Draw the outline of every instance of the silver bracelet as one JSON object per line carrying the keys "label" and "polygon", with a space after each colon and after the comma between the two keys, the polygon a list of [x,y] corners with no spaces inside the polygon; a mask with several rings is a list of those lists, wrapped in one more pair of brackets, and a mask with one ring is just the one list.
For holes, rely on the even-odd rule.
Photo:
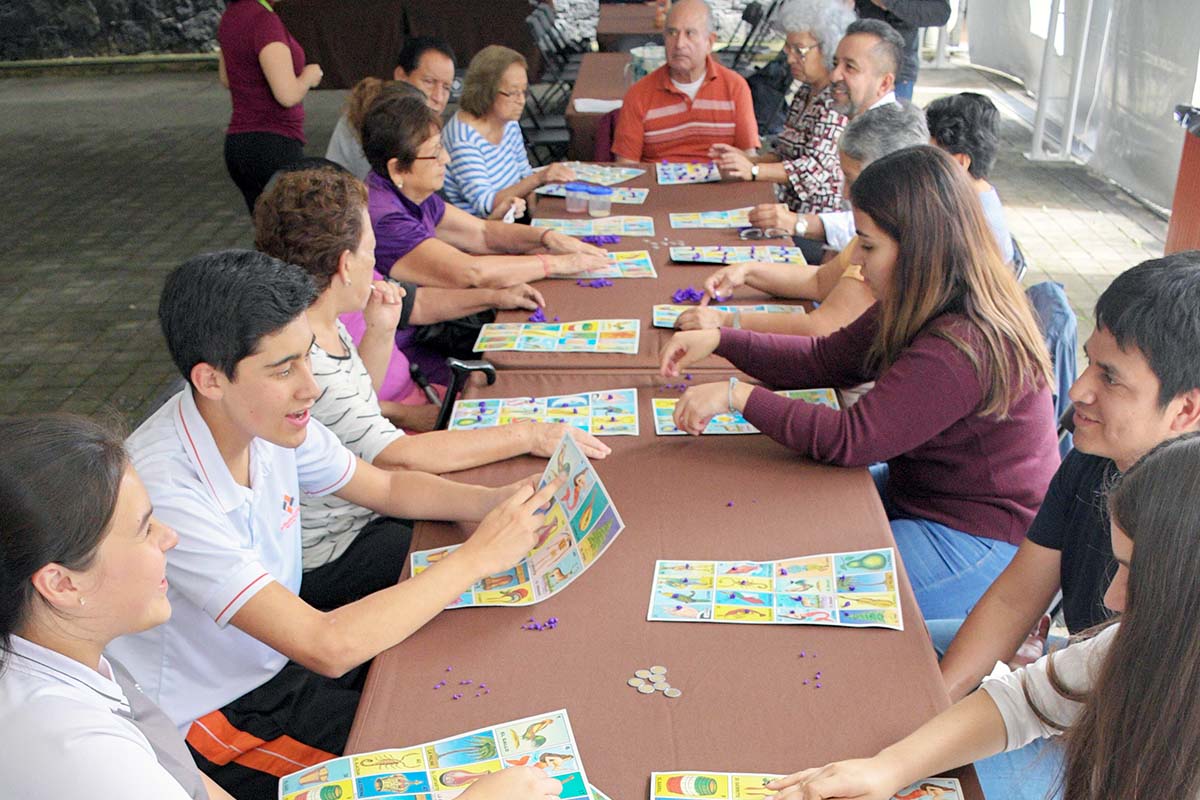
{"label": "silver bracelet", "polygon": [[741,316],[741,311],[740,307],[735,307],[731,310],[732,324],[732,328],[737,329],[742,329]]}
{"label": "silver bracelet", "polygon": [[728,383],[727,404],[729,413],[734,414],[739,413],[734,409],[733,398],[733,391],[735,386],[738,382],[738,378],[731,376]]}

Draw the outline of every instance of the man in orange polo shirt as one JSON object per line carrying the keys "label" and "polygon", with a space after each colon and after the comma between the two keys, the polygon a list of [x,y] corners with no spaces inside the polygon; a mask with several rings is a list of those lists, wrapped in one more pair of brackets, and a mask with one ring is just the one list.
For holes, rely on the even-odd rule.
{"label": "man in orange polo shirt", "polygon": [[626,94],[616,128],[612,150],[619,162],[660,161],[710,161],[709,148],[716,143],[730,144],[753,155],[760,144],[748,82],[738,74],[716,63],[710,55],[716,39],[712,10],[704,0],[679,0],[668,13],[664,35],[667,63],[632,86]]}

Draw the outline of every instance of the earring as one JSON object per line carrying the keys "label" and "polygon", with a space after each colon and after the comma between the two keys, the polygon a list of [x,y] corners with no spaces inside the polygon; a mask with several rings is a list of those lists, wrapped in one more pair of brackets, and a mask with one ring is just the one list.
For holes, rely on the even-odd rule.
{"label": "earring", "polygon": [[351,285],[351,281],[349,278],[345,278],[344,281],[344,285],[349,286]]}
{"label": "earring", "polygon": [[79,599],[79,604],[81,607],[85,606],[85,600],[82,596]]}

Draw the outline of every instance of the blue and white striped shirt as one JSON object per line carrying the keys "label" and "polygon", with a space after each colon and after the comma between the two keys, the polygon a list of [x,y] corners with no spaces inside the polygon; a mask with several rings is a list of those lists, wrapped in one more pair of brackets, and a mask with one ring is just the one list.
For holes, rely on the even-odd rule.
{"label": "blue and white striped shirt", "polygon": [[451,159],[447,169],[444,188],[446,199],[454,205],[475,216],[486,217],[493,209],[497,193],[526,177],[532,173],[519,123],[515,121],[507,122],[500,145],[494,145],[482,136],[478,131],[455,114],[443,128],[443,145]]}

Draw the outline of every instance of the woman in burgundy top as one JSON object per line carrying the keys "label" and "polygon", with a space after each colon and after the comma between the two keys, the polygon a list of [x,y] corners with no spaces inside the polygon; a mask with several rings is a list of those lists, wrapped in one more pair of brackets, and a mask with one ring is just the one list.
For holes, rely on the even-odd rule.
{"label": "woman in burgundy top", "polygon": [[736,410],[767,435],[813,459],[843,466],[881,465],[877,479],[894,535],[920,605],[928,619],[966,613],[1011,558],[1037,510],[1058,463],[1050,360],[1032,311],[1011,270],[1002,263],[976,194],[952,160],[938,149],[922,145],[885,156],[865,169],[851,188],[859,239],[857,260],[878,303],[848,327],[824,338],[760,334],[728,328],[677,333],[665,351],[662,368],[668,377],[714,352],[765,382],[787,388],[875,384],[855,405],[841,411],[785,398],[738,381],[689,388],[676,408],[675,421],[680,428],[697,435],[715,413]]}
{"label": "woman in burgundy top", "polygon": [[219,74],[221,83],[231,92],[232,114],[225,141],[224,156],[230,176],[241,191],[251,214],[257,198],[275,171],[302,158],[305,140],[303,100],[308,91],[318,85],[323,75],[320,65],[305,63],[304,51],[275,13],[269,0],[230,0],[219,24],[217,36],[220,47]]}

